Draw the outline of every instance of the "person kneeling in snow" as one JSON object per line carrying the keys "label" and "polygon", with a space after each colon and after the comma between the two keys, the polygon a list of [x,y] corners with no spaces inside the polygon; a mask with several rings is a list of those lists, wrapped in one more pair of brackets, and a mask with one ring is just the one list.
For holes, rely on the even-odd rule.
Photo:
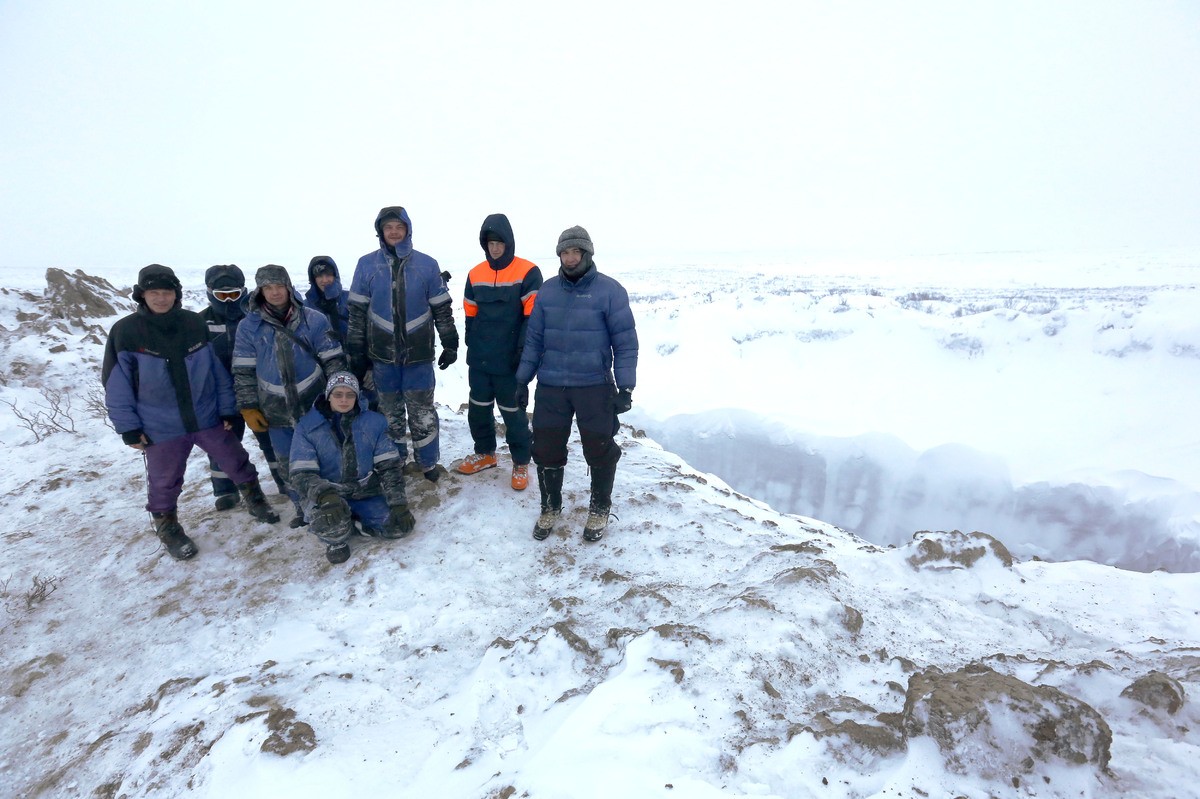
{"label": "person kneeling in snow", "polygon": [[268,505],[247,452],[232,431],[237,413],[231,377],[208,340],[207,326],[199,314],[181,308],[182,286],[172,269],[155,263],[142,269],[132,293],[138,310],[116,322],[108,336],[101,376],[109,418],[125,444],[144,453],[148,486],[147,510],[151,513],[156,533],[172,557],[183,561],[195,555],[198,549],[178,521],[176,512],[189,454],[196,445],[209,454],[238,489],[252,517],[272,524],[280,520]]}
{"label": "person kneeling in snow", "polygon": [[348,540],[354,531],[354,521],[358,520],[365,535],[392,539],[403,538],[415,528],[415,520],[408,508],[400,452],[388,434],[388,421],[382,414],[364,408],[358,381],[352,373],[342,371],[331,375],[324,393],[296,426],[290,453],[291,478],[311,522],[310,530],[326,545],[326,557],[331,564],[347,561],[350,553]]}

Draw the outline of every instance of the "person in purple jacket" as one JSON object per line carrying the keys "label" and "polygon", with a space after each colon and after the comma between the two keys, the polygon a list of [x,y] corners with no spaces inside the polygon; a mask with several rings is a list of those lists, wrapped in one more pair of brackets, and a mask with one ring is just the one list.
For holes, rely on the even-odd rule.
{"label": "person in purple jacket", "polygon": [[182,285],[171,269],[154,263],[142,269],[132,295],[139,309],[115,323],[108,336],[101,375],[109,418],[125,444],[144,453],[148,486],[147,510],[151,513],[156,534],[173,558],[186,561],[199,551],[178,521],[176,513],[188,457],[194,445],[206,451],[237,486],[249,513],[258,520],[274,523],[280,521],[267,502],[248,454],[231,430],[238,413],[231,378],[209,342],[207,326],[199,314],[181,308]]}

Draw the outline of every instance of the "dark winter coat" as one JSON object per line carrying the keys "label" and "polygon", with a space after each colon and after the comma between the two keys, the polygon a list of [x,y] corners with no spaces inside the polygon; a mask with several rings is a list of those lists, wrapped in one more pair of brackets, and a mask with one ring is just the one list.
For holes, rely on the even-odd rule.
{"label": "dark winter coat", "polygon": [[348,500],[383,495],[389,506],[406,504],[402,464],[398,448],[388,435],[388,422],[382,414],[361,408],[362,400],[360,392],[359,404],[348,414],[335,413],[324,398],[319,399],[295,427],[290,457],[290,476],[300,494],[315,504],[320,494],[331,488]]}
{"label": "dark winter coat", "polygon": [[356,371],[361,372],[368,360],[389,364],[410,365],[431,362],[434,358],[434,333],[435,327],[443,348],[457,350],[459,341],[452,314],[451,297],[443,279],[437,261],[425,254],[412,249],[412,225],[404,208],[382,209],[375,224],[378,233],[382,219],[390,213],[399,217],[408,226],[408,236],[393,251],[385,245],[358,260],[350,289],[347,349]]}
{"label": "dark winter coat", "polygon": [[[333,259],[327,256],[317,256],[311,260],[308,268],[309,288],[304,295],[304,305],[325,314],[338,341],[344,345],[347,339],[349,308],[349,292],[343,289],[338,268]],[[322,263],[332,269],[335,281],[322,291],[315,283],[314,274],[314,267]]]}
{"label": "dark winter coat", "polygon": [[635,325],[626,290],[615,280],[599,273],[593,264],[577,282],[568,281],[560,274],[546,281],[541,287],[528,322],[527,336],[517,376],[519,383],[527,383],[536,375],[540,385],[565,387],[613,384],[614,380],[618,387],[631,389],[636,386],[638,343]]}
{"label": "dark winter coat", "polygon": [[[508,219],[502,213],[487,216],[480,233],[480,243],[487,259],[475,266],[468,275],[464,292],[466,359],[469,366],[491,374],[515,374],[525,340],[526,324],[542,282],[541,270],[531,262],[515,256],[515,239]],[[487,249],[488,233],[496,234],[505,241],[505,252],[500,259],[492,259]]]}
{"label": "dark winter coat", "polygon": [[293,427],[323,392],[327,377],[346,368],[345,356],[341,346],[333,339],[328,321],[323,314],[293,302],[286,326],[269,312],[262,307],[261,288],[251,293],[251,311],[238,326],[233,355],[233,377],[238,408],[259,408],[271,427]]}
{"label": "dark winter coat", "polygon": [[181,308],[178,299],[174,308],[166,314],[152,314],[135,291],[139,304],[137,311],[114,324],[106,344],[102,373],[106,408],[117,433],[126,433],[141,430],[155,444],[183,435],[215,427],[225,418],[235,418],[237,413],[231,377],[208,340],[208,329],[200,315]]}

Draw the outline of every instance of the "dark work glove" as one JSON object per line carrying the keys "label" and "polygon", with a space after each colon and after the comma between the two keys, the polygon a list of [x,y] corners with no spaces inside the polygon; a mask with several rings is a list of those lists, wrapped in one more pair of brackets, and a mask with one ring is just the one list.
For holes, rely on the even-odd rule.
{"label": "dark work glove", "polygon": [[632,407],[632,389],[622,388],[619,391],[614,401],[614,411],[619,415],[629,411]]}
{"label": "dark work glove", "polygon": [[517,386],[515,402],[518,408],[524,409],[528,407],[529,395],[529,388],[528,384],[521,384]]}
{"label": "dark work glove", "polygon": [[152,443],[148,436],[145,435],[143,429],[139,429],[121,433],[123,443],[130,446],[141,445],[148,445]]}
{"label": "dark work glove", "polygon": [[446,369],[457,360],[457,349],[452,349],[444,348],[438,360],[439,369],[444,370]]}
{"label": "dark work glove", "polygon": [[312,511],[310,521],[311,530],[316,534],[333,537],[346,531],[351,523],[351,514],[349,506],[343,498],[333,491],[324,491],[319,497],[317,506]]}
{"label": "dark work glove", "polygon": [[388,538],[400,538],[411,532],[415,527],[415,518],[406,504],[391,506],[385,526],[385,531]]}
{"label": "dark work glove", "polygon": [[443,280],[447,285],[450,283],[452,276],[449,271],[443,271],[439,274]]}

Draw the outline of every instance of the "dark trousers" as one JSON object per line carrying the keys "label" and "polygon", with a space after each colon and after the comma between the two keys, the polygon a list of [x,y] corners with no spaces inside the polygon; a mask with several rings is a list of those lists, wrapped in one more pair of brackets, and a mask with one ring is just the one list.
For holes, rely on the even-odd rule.
{"label": "dark trousers", "polygon": [[[273,479],[280,493],[286,491],[286,483],[279,469],[274,449],[268,432],[253,434],[266,461]],[[210,479],[214,498],[237,494],[237,486],[220,468],[214,459],[209,456]],[[246,428],[244,419],[239,418],[232,422],[232,435],[239,441],[243,441]]]}
{"label": "dark trousers", "polygon": [[153,513],[175,512],[181,491],[188,457],[194,446],[198,446],[214,459],[221,469],[237,486],[257,479],[257,473],[240,441],[221,424],[198,432],[187,434],[147,446],[144,451],[146,462],[148,486],[148,501],[146,509]]}
{"label": "dark trousers", "polygon": [[621,451],[614,438],[620,424],[613,404],[618,391],[611,385],[576,387],[557,387],[544,385],[539,382],[536,389],[532,436],[532,459],[541,468],[562,468],[566,465],[571,424],[573,417],[579,428],[585,460],[594,471],[614,469],[621,456]]}
{"label": "dark trousers", "polygon": [[517,384],[515,374],[490,374],[474,366],[468,369],[469,387],[468,422],[476,453],[481,454],[495,453],[497,445],[497,440],[494,417],[494,406],[498,406],[505,425],[505,437],[514,464],[529,464],[531,456],[531,437],[528,418],[524,408],[518,407],[516,402]]}

